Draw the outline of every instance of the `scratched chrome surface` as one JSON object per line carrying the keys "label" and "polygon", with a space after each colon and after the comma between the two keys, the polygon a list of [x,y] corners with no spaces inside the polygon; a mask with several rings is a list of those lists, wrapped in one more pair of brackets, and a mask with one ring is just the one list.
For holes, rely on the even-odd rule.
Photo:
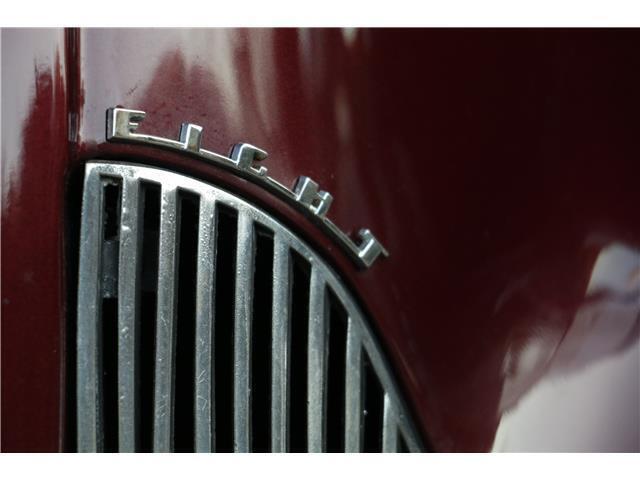
{"label": "scratched chrome surface", "polygon": [[178,190],[195,193],[200,199],[200,211],[197,268],[194,392],[195,409],[194,444],[197,452],[215,451],[214,388],[232,388],[228,385],[216,386],[212,373],[212,340],[216,328],[213,308],[215,257],[215,210],[219,204],[236,209],[238,217],[235,284],[233,397],[234,450],[240,453],[251,449],[251,398],[252,290],[255,253],[253,230],[258,223],[274,232],[273,307],[271,446],[273,451],[288,451],[288,415],[290,404],[288,390],[290,362],[290,250],[299,253],[310,265],[308,353],[307,364],[307,447],[312,452],[324,452],[326,442],[329,310],[326,296],[331,289],[348,314],[345,367],[344,442],[346,452],[357,452],[362,450],[364,407],[364,353],[369,359],[383,389],[382,451],[389,452],[399,451],[401,438],[411,452],[422,448],[385,361],[360,309],[339,278],[316,253],[280,223],[240,198],[200,181],[165,170],[126,164],[96,161],[86,164],[82,214],[78,299],[77,430],[79,451],[101,451],[102,432],[99,367],[101,274],[103,185],[114,180],[122,183],[118,301],[118,389],[119,451],[135,451],[137,403],[135,399],[135,358],[137,281],[140,246],[139,223],[140,182],[152,182],[161,185],[161,198],[156,339],[153,451],[165,452],[173,449],[172,431],[175,348],[172,341],[176,327],[176,223],[180,221],[176,198]]}

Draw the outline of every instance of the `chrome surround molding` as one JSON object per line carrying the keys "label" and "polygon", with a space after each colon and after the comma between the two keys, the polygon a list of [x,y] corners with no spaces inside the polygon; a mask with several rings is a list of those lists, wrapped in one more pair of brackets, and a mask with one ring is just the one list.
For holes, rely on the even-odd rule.
{"label": "chrome surround molding", "polygon": [[182,122],[179,134],[179,140],[175,140],[136,132],[146,115],[144,111],[121,108],[109,108],[107,114],[106,140],[112,142],[127,142],[159,147],[181,152],[186,152],[233,172],[265,188],[271,192],[288,201],[299,210],[306,214],[336,242],[360,268],[369,268],[380,255],[389,256],[387,251],[368,228],[360,229],[358,233],[359,241],[355,242],[332,222],[326,216],[333,199],[330,193],[320,190],[318,184],[308,177],[300,176],[295,183],[293,191],[267,175],[267,167],[254,165],[267,157],[267,151],[246,143],[239,143],[232,146],[229,157],[201,148],[202,126]]}
{"label": "chrome surround molding", "polygon": [[[249,203],[221,189],[189,177],[157,168],[93,160],[86,165],[81,215],[77,318],[77,451],[101,451],[103,424],[100,365],[101,299],[104,294],[102,263],[104,186],[115,181],[121,184],[119,256],[117,363],[118,409],[118,449],[123,452],[135,451],[137,403],[135,393],[138,372],[135,355],[140,296],[139,285],[141,255],[141,182],[159,185],[161,190],[160,227],[157,287],[155,379],[153,389],[153,451],[163,452],[172,451],[175,377],[175,346],[172,340],[177,327],[176,308],[177,230],[180,220],[177,198],[179,191],[199,196],[199,210],[195,299],[194,446],[197,452],[215,452],[215,388],[234,388],[234,451],[249,452],[251,445],[251,355],[254,253],[254,234],[257,224],[273,232],[273,260],[271,370],[271,451],[288,451],[290,398],[291,346],[292,250],[304,258],[310,265],[307,366],[307,447],[309,451],[324,451],[326,443],[329,317],[328,296],[329,288],[347,313],[344,376],[344,445],[347,452],[361,452],[363,439],[364,397],[364,358],[366,354],[382,388],[383,400],[382,451],[398,452],[401,437],[410,452],[421,451],[421,444],[411,423],[390,371],[361,310],[336,273],[305,243],[279,222]],[[216,332],[214,304],[215,291],[216,211],[221,204],[238,212],[235,284],[233,385],[215,385],[212,351]]]}

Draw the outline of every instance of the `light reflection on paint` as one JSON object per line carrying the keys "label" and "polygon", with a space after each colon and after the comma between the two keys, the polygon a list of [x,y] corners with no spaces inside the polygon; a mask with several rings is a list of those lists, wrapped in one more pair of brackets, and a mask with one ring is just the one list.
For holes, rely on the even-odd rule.
{"label": "light reflection on paint", "polygon": [[[3,114],[2,131],[2,160],[1,164],[2,200],[3,209],[8,209],[12,191],[18,186],[21,175],[23,139],[21,133],[24,127],[21,119],[26,119],[38,92],[38,79],[46,79],[50,82],[59,82],[64,72],[60,66],[62,52],[57,51],[57,44],[52,44],[51,37],[60,34],[48,29],[1,29],[1,52],[2,72],[10,73],[13,81],[9,88],[3,88],[1,101]],[[26,51],[34,52],[35,58],[29,55],[24,55]],[[62,88],[58,85],[50,85],[51,88]],[[15,81],[18,77],[22,81]]]}
{"label": "light reflection on paint", "polygon": [[[544,343],[544,337],[534,337],[517,352],[509,352],[505,359],[505,379],[501,405],[502,416],[493,445],[493,451],[640,451],[640,342],[639,338],[640,306],[640,252],[621,244],[612,244],[601,251],[595,263],[583,303],[578,310],[570,327],[556,349]],[[526,392],[527,375],[529,384],[534,386]],[[522,387],[523,392],[514,391],[516,385]]]}

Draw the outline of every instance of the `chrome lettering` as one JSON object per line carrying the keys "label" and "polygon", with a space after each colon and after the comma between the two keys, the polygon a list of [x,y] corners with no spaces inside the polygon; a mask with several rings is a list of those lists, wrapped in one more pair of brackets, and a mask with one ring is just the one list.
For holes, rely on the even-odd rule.
{"label": "chrome lettering", "polygon": [[332,194],[319,189],[319,185],[309,177],[303,176],[299,177],[292,190],[267,175],[267,168],[255,164],[267,158],[267,152],[248,143],[238,143],[233,146],[228,157],[201,148],[203,127],[194,124],[182,123],[179,133],[179,141],[137,132],[139,126],[146,116],[144,111],[133,110],[122,108],[112,108],[107,111],[107,140],[112,142],[119,141],[156,146],[190,153],[249,179],[288,200],[300,209],[311,213],[312,219],[331,236],[360,267],[368,268],[379,256],[388,256],[388,253],[368,228],[359,231],[360,242],[357,244],[326,217],[333,200]]}

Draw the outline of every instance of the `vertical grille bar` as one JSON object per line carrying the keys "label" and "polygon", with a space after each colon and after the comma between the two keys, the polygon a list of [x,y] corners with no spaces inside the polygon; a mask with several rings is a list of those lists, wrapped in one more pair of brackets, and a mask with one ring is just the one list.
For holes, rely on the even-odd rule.
{"label": "vertical grille bar", "polygon": [[328,322],[327,317],[325,282],[317,268],[313,265],[310,280],[309,316],[308,353],[308,373],[307,434],[307,446],[309,452],[322,452],[325,448],[325,425],[326,403],[325,399],[327,379]]}
{"label": "vertical grille bar", "polygon": [[347,335],[346,369],[345,376],[345,451],[351,453],[356,452],[360,452],[362,448],[362,373],[363,369],[362,360],[362,341],[360,329],[350,315],[348,320]]}
{"label": "vertical grille bar", "polygon": [[289,246],[277,232],[274,236],[272,323],[272,368],[271,401],[272,405],[271,416],[271,452],[286,452],[288,448],[289,382],[290,324],[290,307],[291,295]]}
{"label": "vertical grille bar", "polygon": [[153,434],[154,452],[168,452],[172,450],[173,438],[174,377],[173,373],[174,363],[174,346],[176,307],[176,296],[175,285],[177,261],[177,240],[176,231],[178,227],[179,219],[177,211],[177,191],[175,187],[163,185],[162,189],[161,204],[160,230],[158,268],[158,286],[156,340],[156,358],[154,404],[154,429]]}
{"label": "vertical grille bar", "polygon": [[194,443],[196,452],[212,452],[213,440],[214,385],[212,381],[213,355],[212,349],[214,334],[214,304],[215,260],[216,256],[215,247],[215,201],[212,196],[202,195],[200,202],[199,232],[197,260],[196,301],[195,389],[194,395],[195,429]]}
{"label": "vertical grille bar", "polygon": [[137,415],[136,390],[137,375],[138,369],[136,365],[136,344],[139,303],[138,281],[140,240],[138,215],[139,209],[139,183],[137,179],[124,176],[122,184],[121,218],[120,235],[118,292],[118,420],[119,452],[134,452],[136,447],[136,419]]}
{"label": "vertical grille bar", "polygon": [[254,267],[254,243],[253,220],[246,212],[240,211],[238,216],[237,240],[235,314],[234,337],[234,451],[239,452],[249,452],[251,441],[250,421],[251,347],[252,291]]}
{"label": "vertical grille bar", "polygon": [[382,445],[382,449],[384,453],[395,453],[398,449],[398,428],[395,415],[392,404],[388,394],[385,393],[384,398],[383,422]]}
{"label": "vertical grille bar", "polygon": [[99,352],[98,347],[101,317],[100,312],[101,299],[100,294],[101,258],[102,254],[101,248],[103,219],[102,208],[104,195],[101,180],[98,172],[88,168],[85,179],[85,189],[83,194],[79,273],[78,284],[77,333],[77,392],[77,448],[79,452],[94,452],[102,450],[101,430],[99,424],[101,420],[100,394],[101,390],[98,374],[99,366]]}

